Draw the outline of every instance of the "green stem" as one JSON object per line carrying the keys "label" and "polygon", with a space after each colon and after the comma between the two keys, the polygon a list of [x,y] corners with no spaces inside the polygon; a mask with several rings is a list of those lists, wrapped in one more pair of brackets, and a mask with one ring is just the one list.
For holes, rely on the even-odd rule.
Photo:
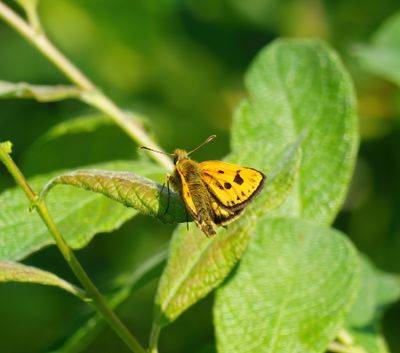
{"label": "green stem", "polygon": [[73,252],[65,242],[54,221],[50,215],[47,206],[43,200],[38,200],[37,195],[30,186],[23,175],[10,156],[10,143],[0,143],[0,159],[6,167],[17,183],[24,191],[30,202],[34,204],[40,216],[47,227],[60,251],[70,267],[86,291],[88,295],[93,301],[94,305],[111,327],[134,353],[146,353],[146,351],[131,334],[127,328],[110,308],[105,300],[87,274],[75,256]]}
{"label": "green stem", "polygon": [[31,1],[26,3],[24,7],[28,21],[36,33],[42,33],[43,31],[40,20],[38,15],[37,8],[38,2],[36,1]]}
{"label": "green stem", "polygon": [[149,348],[149,353],[158,353],[158,349],[157,347],[160,333],[161,329],[161,326],[156,323],[156,324],[153,323],[152,329],[150,337]]}
{"label": "green stem", "polygon": [[[17,14],[0,0],[0,17],[24,37],[28,41],[34,46],[67,77],[72,82],[77,86],[82,89],[82,100],[90,104],[109,116],[122,129],[136,142],[140,145],[143,145],[152,149],[162,151],[161,147],[156,144],[136,121],[130,118],[109,98],[105,95],[70,61],[49,41],[43,31],[38,31]],[[169,170],[174,167],[170,159],[164,155],[152,153],[149,155],[160,164]],[[30,18],[35,18],[38,22],[38,17],[30,14]]]}

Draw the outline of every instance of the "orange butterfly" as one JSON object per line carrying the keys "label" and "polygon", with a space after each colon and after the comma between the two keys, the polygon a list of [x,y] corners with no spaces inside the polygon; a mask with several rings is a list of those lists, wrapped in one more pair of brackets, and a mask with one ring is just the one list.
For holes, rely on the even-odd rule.
{"label": "orange butterfly", "polygon": [[216,137],[212,135],[198,147],[189,152],[181,149],[177,149],[171,154],[153,150],[146,147],[140,147],[148,150],[173,156],[174,160],[175,169],[168,179],[172,186],[181,196],[186,206],[199,228],[204,232],[206,236],[211,237],[216,234],[215,226],[226,225],[239,217],[248,203],[261,191],[266,177],[263,173],[255,169],[237,166],[232,164],[214,160],[199,163],[189,158],[189,155]]}

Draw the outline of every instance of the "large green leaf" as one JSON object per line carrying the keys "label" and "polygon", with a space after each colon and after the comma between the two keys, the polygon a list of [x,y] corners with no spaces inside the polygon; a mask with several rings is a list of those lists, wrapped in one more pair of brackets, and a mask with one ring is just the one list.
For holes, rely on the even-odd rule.
{"label": "large green leaf", "polygon": [[[68,186],[60,186],[48,195],[47,201],[50,211],[67,243],[73,248],[82,248],[92,239],[95,234],[102,232],[110,232],[134,216],[137,212],[133,208],[128,208],[101,195]],[[29,212],[30,204],[20,188],[11,188],[0,194],[0,260],[17,260],[23,258],[45,246],[54,243],[44,224],[36,212]],[[159,179],[163,173],[161,169],[148,162],[121,162],[104,163],[94,166],[102,169],[131,171],[153,179]],[[33,178],[29,181],[34,190],[38,191],[53,177],[61,172],[47,174]]]}
{"label": "large green leaf", "polygon": [[[356,149],[358,143],[353,89],[349,77],[336,55],[322,43],[314,41],[296,41],[280,40],[263,50],[253,65],[246,79],[251,98],[240,105],[234,119],[232,144],[233,150],[227,161],[258,168],[269,175],[285,175],[279,180],[270,180],[270,184],[242,219],[237,221],[219,234],[212,240],[205,239],[197,230],[185,231],[182,227],[177,230],[172,240],[169,262],[161,279],[156,300],[156,322],[168,323],[191,305],[206,295],[221,282],[240,257],[247,245],[258,215],[270,212],[270,216],[285,215],[301,216],[325,224],[333,219],[343,201],[354,165]],[[299,151],[288,153],[301,140],[302,155],[298,180],[295,176],[300,156]],[[271,211],[285,200],[284,204],[277,212]],[[271,195],[270,191],[275,188],[280,192]]]}
{"label": "large green leaf", "polygon": [[400,276],[384,272],[377,269],[367,259],[363,257],[361,263],[361,287],[356,301],[353,306],[348,318],[346,326],[348,331],[353,338],[353,345],[362,347],[369,353],[387,353],[388,351],[381,330],[381,320],[385,309],[391,304],[400,299]]}
{"label": "large green leaf", "polygon": [[317,353],[323,352],[334,337],[344,321],[358,290],[359,280],[359,263],[358,256],[348,240],[339,232],[305,222],[301,220],[280,218],[272,219],[263,218],[258,221],[251,243],[234,275],[217,293],[214,311],[218,352],[294,353],[292,352]]}
{"label": "large green leaf", "polygon": [[373,36],[369,45],[362,45],[357,48],[356,53],[364,67],[369,71],[390,81],[400,86],[400,12],[398,12],[385,21]]}
{"label": "large green leaf", "polygon": [[0,261],[0,282],[9,282],[32,283],[40,284],[44,285],[55,286],[67,291],[72,294],[76,295],[82,299],[86,299],[86,296],[82,290],[64,280],[52,273],[31,266],[27,266],[20,263],[9,261]]}
{"label": "large green leaf", "polygon": [[250,163],[254,167],[267,170],[279,160],[289,144],[298,139],[299,135],[304,134],[303,150],[299,178],[280,215],[300,216],[324,224],[329,224],[335,217],[344,200],[355,163],[358,139],[355,98],[350,77],[335,52],[321,42],[306,40],[279,40],[262,50],[252,65],[246,77],[246,85],[250,96],[248,100],[242,104],[236,115],[232,131],[232,144],[235,161],[239,163]]}

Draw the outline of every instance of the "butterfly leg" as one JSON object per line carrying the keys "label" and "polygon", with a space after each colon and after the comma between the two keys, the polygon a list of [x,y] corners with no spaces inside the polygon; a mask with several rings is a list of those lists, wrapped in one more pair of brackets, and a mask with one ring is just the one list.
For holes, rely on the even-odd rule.
{"label": "butterfly leg", "polygon": [[189,217],[188,212],[186,206],[185,209],[186,221],[187,231],[189,231]]}
{"label": "butterfly leg", "polygon": [[[170,202],[170,175],[167,175],[166,177],[167,191],[168,195],[167,200],[167,205],[164,212],[164,216],[168,211]],[[161,195],[163,191],[165,186],[165,183],[164,183],[160,192]]]}

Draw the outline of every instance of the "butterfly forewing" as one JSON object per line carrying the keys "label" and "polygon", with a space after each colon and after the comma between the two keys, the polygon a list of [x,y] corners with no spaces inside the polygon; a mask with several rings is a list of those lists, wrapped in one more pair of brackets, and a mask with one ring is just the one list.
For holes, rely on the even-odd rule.
{"label": "butterfly forewing", "polygon": [[265,179],[265,175],[259,171],[251,168],[242,167],[218,161],[207,161],[200,163],[201,173],[201,178],[202,180],[213,197],[219,204],[221,206],[227,210],[235,211],[240,210],[262,189]]}

